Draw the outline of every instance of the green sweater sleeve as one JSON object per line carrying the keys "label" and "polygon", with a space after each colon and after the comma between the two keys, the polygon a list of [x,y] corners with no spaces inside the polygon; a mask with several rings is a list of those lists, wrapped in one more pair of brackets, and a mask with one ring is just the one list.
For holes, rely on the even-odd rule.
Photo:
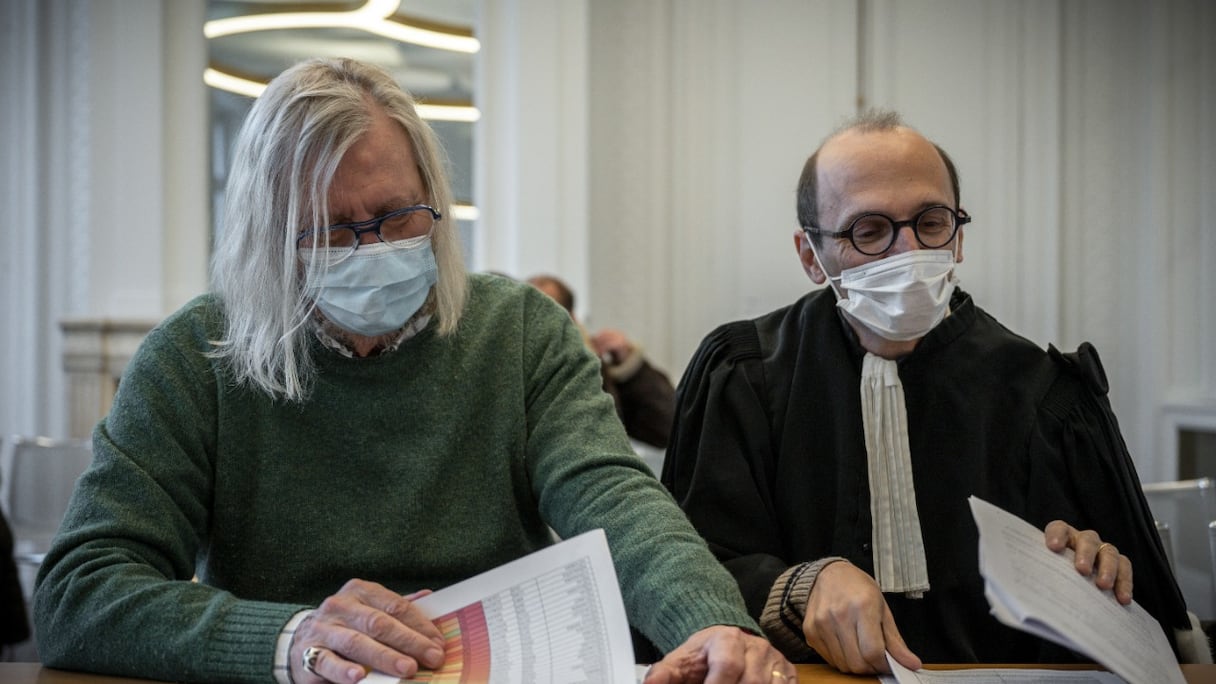
{"label": "green sweater sleeve", "polygon": [[153,331],[125,373],[110,416],[94,429],[94,463],[79,480],[59,535],[40,570],[34,604],[41,661],[49,666],[116,674],[132,674],[166,680],[272,682],[273,645],[283,624],[303,606],[244,599],[191,580],[209,524],[210,463],[205,455],[214,449],[216,382],[206,359],[173,333],[171,324]]}
{"label": "green sweater sleeve", "polygon": [[634,452],[614,410],[611,398],[601,390],[600,361],[584,347],[576,327],[552,319],[557,308],[539,300],[528,316],[537,323],[524,327],[534,333],[525,343],[525,366],[532,381],[527,393],[528,465],[534,492],[546,521],[564,538],[595,528],[605,528],[630,621],[664,652],[674,649],[695,631],[717,624],[735,625],[759,634],[759,627],[747,613],[734,579],[725,571],[667,492]]}

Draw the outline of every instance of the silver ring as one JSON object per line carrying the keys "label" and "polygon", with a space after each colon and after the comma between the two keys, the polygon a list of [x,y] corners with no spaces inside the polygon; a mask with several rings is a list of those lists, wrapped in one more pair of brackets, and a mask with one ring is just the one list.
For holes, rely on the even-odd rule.
{"label": "silver ring", "polygon": [[310,646],[303,651],[302,663],[304,668],[309,672],[315,675],[320,676],[316,669],[317,662],[322,651],[321,648]]}

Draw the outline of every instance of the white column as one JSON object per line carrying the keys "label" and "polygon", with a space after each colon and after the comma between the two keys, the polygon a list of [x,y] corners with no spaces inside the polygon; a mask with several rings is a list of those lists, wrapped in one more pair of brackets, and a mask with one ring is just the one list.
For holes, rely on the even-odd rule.
{"label": "white column", "polygon": [[794,191],[804,160],[841,115],[853,111],[855,92],[855,9],[851,3],[784,0],[756,4],[737,1],[628,0],[592,4],[591,257],[594,324],[621,328],[641,340],[655,359],[677,379],[701,339],[717,324],[784,306],[813,286],[801,270],[794,248]]}
{"label": "white column", "polygon": [[38,0],[14,0],[0,3],[0,96],[0,212],[0,231],[5,247],[0,251],[0,368],[0,438],[6,439],[15,432],[41,429],[45,411],[36,390],[45,371],[35,360],[35,352],[47,332],[43,323],[46,319],[37,280],[42,241],[37,217],[45,209],[36,185],[39,169],[39,153],[37,144],[39,77],[37,29]]}
{"label": "white column", "polygon": [[62,436],[68,429],[61,318],[158,319],[190,293],[203,290],[207,254],[205,101],[202,97],[201,70],[206,58],[201,33],[204,0],[47,0],[36,2],[21,1],[2,4],[4,115],[0,122],[5,151],[3,205],[11,217],[3,230],[19,231],[22,241],[8,240],[14,251],[5,250],[5,280],[13,297],[2,314],[7,336],[3,363],[5,391],[0,399],[0,431]]}
{"label": "white column", "polygon": [[477,31],[483,47],[478,60],[478,104],[483,113],[476,137],[475,191],[480,212],[474,252],[476,269],[502,271],[520,278],[542,271],[558,274],[580,295],[586,296],[587,270],[587,5],[585,0],[508,0],[481,3]]}

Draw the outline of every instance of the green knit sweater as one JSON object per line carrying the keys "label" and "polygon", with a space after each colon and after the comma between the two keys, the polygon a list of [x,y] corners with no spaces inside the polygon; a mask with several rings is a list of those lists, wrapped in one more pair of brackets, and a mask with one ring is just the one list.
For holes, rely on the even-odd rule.
{"label": "green knit sweater", "polygon": [[273,649],[281,629],[294,612],[317,604],[353,577],[375,581],[401,592],[440,588],[550,544],[549,525],[564,538],[601,526],[607,533],[631,623],[666,651],[697,630],[717,623],[754,629],[734,583],[632,449],[601,384],[600,366],[563,310],[535,289],[498,277],[470,275],[470,299],[456,334],[440,338],[431,325],[390,354],[355,360],[314,345],[318,377],[308,401],[290,404],[235,385],[223,364],[203,355],[222,334],[222,310],[214,296],[198,297],[151,332],[124,374],[112,411],[94,432],[94,464],[79,482],[63,527],[39,574],[34,607],[40,655],[49,666],[184,681],[272,681]]}

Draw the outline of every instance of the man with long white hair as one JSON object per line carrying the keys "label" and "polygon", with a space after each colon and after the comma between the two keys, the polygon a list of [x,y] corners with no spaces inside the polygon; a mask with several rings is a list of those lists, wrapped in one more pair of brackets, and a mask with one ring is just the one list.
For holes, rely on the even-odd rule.
{"label": "man with long white hair", "polygon": [[606,530],[632,624],[668,655],[649,671],[649,682],[760,681],[795,673],[790,663],[761,636],[732,580],[630,446],[609,398],[600,388],[600,362],[585,350],[577,328],[560,307],[528,284],[464,272],[440,147],[407,93],[380,68],[342,59],[306,61],[280,74],[255,103],[236,144],[223,224],[213,264],[213,292],[195,299],[150,333],[124,375],[111,412],[94,430],[94,464],[81,479],[60,533],[39,574],[35,612],[41,658],[50,666],[182,681],[354,682],[372,669],[403,678],[444,663],[443,637],[413,599],[553,543],[550,528],[566,538],[597,527]]}

